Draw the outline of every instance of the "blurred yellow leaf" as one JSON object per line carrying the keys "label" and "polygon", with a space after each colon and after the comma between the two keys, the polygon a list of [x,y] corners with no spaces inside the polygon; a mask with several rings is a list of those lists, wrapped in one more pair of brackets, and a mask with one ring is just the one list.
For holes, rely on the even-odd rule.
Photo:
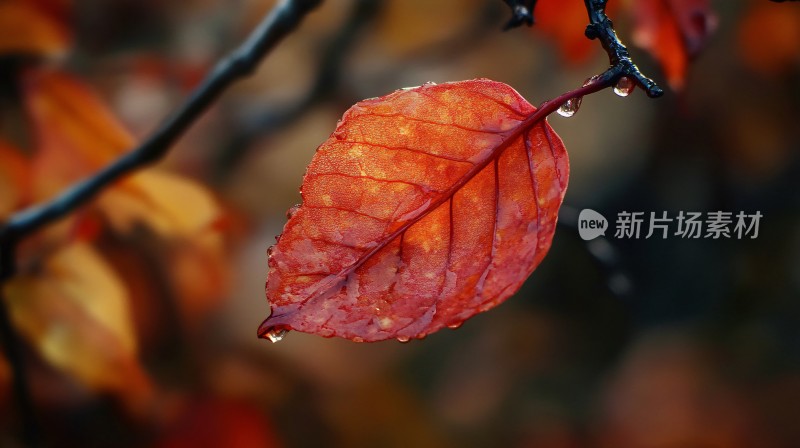
{"label": "blurred yellow leaf", "polygon": [[143,222],[153,230],[163,236],[183,236],[192,235],[211,226],[219,215],[219,210],[217,204],[209,193],[200,185],[180,176],[161,171],[150,170],[138,174],[118,188],[110,190],[99,198],[98,203],[114,227],[121,231],[128,231],[139,222]]}
{"label": "blurred yellow leaf", "polygon": [[6,0],[0,2],[0,54],[29,54],[45,56],[54,56],[63,53],[68,47],[70,38],[66,30],[36,2],[28,0]]}
{"label": "blurred yellow leaf", "polygon": [[0,218],[4,218],[21,205],[27,199],[29,188],[29,163],[16,148],[0,139]]}
{"label": "blurred yellow leaf", "polygon": [[49,363],[69,373],[90,388],[103,391],[114,391],[127,395],[141,394],[149,390],[149,381],[137,360],[136,341],[130,314],[127,292],[115,273],[90,245],[83,243],[73,243],[57,251],[44,261],[41,271],[34,275],[19,276],[6,283],[5,292],[13,323]]}
{"label": "blurred yellow leaf", "polygon": [[[135,145],[134,139],[112,114],[95,93],[77,79],[63,73],[52,71],[31,72],[27,77],[25,98],[29,113],[33,121],[38,143],[34,166],[37,192],[38,197],[49,197],[62,189],[65,185],[92,174]],[[163,236],[188,236],[211,225],[220,213],[213,196],[201,186],[180,176],[150,169],[120,182],[118,187],[106,191],[98,200],[98,205],[118,230],[127,232],[137,223],[144,224]]]}

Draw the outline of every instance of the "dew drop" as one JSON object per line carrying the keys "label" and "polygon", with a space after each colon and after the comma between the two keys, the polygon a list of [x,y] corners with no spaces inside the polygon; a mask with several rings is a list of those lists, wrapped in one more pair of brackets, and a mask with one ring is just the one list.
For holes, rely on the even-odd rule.
{"label": "dew drop", "polygon": [[635,84],[632,79],[624,76],[618,80],[613,89],[614,93],[621,97],[625,97],[629,95],[635,88]]}
{"label": "dew drop", "polygon": [[288,330],[284,328],[276,327],[272,327],[262,335],[262,338],[270,340],[272,343],[276,343],[282,340],[288,332]]}
{"label": "dew drop", "polygon": [[287,219],[291,219],[297,212],[300,208],[300,204],[297,204],[288,209],[286,213]]}
{"label": "dew drop", "polygon": [[402,343],[406,343],[410,341],[410,337],[406,336],[399,336],[398,335],[397,340]]}
{"label": "dew drop", "polygon": [[364,338],[356,336],[352,338],[352,341],[355,342],[359,343],[364,342]]}
{"label": "dew drop", "polygon": [[270,257],[271,257],[275,249],[275,246],[270,246],[267,250],[267,256]]}
{"label": "dew drop", "polygon": [[576,98],[572,98],[568,100],[560,106],[557,112],[560,115],[568,118],[573,116],[578,110],[580,106],[582,101],[582,97],[578,97]]}
{"label": "dew drop", "polygon": [[277,244],[280,241],[282,234],[279,234],[275,236],[275,240]]}
{"label": "dew drop", "polygon": [[459,328],[462,326],[463,322],[459,322],[455,323],[447,325],[448,328],[454,330]]}

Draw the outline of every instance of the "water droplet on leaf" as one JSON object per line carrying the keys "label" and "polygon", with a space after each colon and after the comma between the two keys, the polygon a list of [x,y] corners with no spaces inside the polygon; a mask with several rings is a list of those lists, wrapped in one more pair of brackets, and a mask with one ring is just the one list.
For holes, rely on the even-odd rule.
{"label": "water droplet on leaf", "polygon": [[582,97],[578,97],[576,98],[572,98],[568,100],[560,106],[557,112],[560,115],[568,118],[573,116],[578,110],[580,106],[582,101]]}
{"label": "water droplet on leaf", "polygon": [[398,335],[397,340],[402,343],[406,343],[410,341],[410,338],[406,336],[399,336]]}
{"label": "water droplet on leaf", "polygon": [[272,343],[276,343],[282,340],[288,332],[286,328],[273,327],[263,334],[262,337],[271,341]]}
{"label": "water droplet on leaf", "polygon": [[459,328],[462,326],[463,322],[460,322],[456,323],[448,324],[447,327],[454,330]]}
{"label": "water droplet on leaf", "polygon": [[613,89],[614,93],[621,97],[625,97],[629,95],[635,89],[635,85],[634,81],[630,78],[623,76],[618,80]]}

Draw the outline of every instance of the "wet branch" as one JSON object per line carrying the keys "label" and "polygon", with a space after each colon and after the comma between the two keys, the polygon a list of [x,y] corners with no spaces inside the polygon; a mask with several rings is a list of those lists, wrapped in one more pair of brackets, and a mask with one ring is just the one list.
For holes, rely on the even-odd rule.
{"label": "wet branch", "polygon": [[[14,275],[15,267],[14,253],[19,242],[41,228],[57,221],[92,199],[109,186],[136,171],[161,159],[194,122],[211,106],[230,85],[252,73],[267,53],[288,34],[295,30],[303,18],[323,0],[284,0],[275,7],[241,45],[218,63],[184,103],[157,128],[155,132],[138,147],[120,157],[94,175],[78,182],[50,201],[15,213],[0,228],[0,286]],[[36,446],[37,425],[26,381],[25,367],[21,357],[18,336],[11,325],[5,301],[0,299],[0,341],[3,345],[14,373],[13,387],[29,445]]]}
{"label": "wet branch", "polygon": [[[627,77],[646,92],[649,97],[654,98],[662,96],[664,92],[653,80],[643,75],[639,69],[632,60],[628,51],[617,35],[613,27],[613,23],[606,14],[605,10],[608,0],[584,0],[590,22],[585,31],[586,38],[599,40],[602,46],[608,55],[611,67],[601,75],[604,82],[616,83],[621,77]],[[534,22],[533,11],[536,2],[529,0],[504,0],[512,9],[512,18],[505,27],[510,28],[519,26],[525,23],[531,26]]]}

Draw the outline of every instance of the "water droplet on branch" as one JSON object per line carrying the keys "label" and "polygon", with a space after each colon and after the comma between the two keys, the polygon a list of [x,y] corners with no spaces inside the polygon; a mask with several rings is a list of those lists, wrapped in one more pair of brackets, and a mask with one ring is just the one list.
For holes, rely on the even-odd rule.
{"label": "water droplet on branch", "polygon": [[571,98],[561,105],[557,111],[559,115],[563,116],[568,118],[573,116],[577,112],[580,107],[582,101],[582,97],[578,97],[574,98]]}
{"label": "water droplet on branch", "polygon": [[613,89],[614,93],[621,97],[625,97],[629,95],[635,89],[635,85],[634,81],[630,78],[623,76],[618,80]]}

